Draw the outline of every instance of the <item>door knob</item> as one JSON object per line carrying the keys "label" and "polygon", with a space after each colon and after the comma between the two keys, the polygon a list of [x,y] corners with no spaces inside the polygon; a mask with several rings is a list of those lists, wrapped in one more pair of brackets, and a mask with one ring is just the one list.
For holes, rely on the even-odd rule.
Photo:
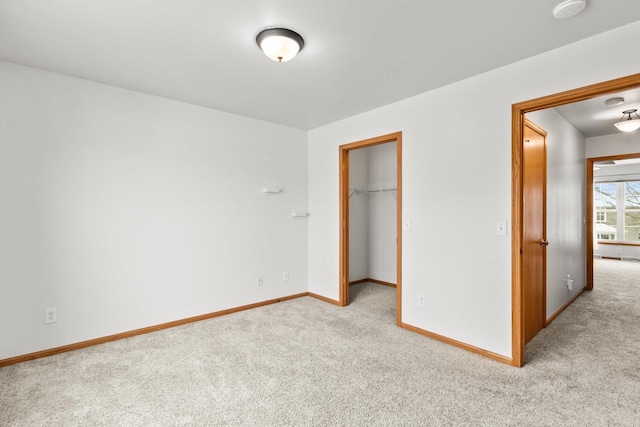
{"label": "door knob", "polygon": [[541,246],[548,246],[549,244],[548,240],[544,239],[541,239],[539,242]]}

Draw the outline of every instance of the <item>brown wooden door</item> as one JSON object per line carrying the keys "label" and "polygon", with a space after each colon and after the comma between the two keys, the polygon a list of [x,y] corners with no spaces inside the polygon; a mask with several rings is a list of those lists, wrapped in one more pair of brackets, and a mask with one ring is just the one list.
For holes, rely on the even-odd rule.
{"label": "brown wooden door", "polygon": [[527,120],[524,127],[523,161],[523,279],[524,336],[525,343],[532,339],[546,324],[546,247],[547,243],[546,238],[546,132],[536,126]]}

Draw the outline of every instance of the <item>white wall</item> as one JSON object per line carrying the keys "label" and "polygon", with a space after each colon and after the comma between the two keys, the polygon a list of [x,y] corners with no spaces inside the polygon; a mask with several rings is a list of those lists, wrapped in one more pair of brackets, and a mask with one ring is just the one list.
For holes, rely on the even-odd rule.
{"label": "white wall", "polygon": [[[369,275],[369,208],[366,194],[362,193],[353,193],[349,201],[349,282],[371,277]],[[351,190],[362,190],[367,188],[368,182],[369,149],[365,148],[349,151],[349,185]]]}
{"label": "white wall", "polygon": [[[260,301],[307,291],[307,218],[291,218],[291,210],[307,207],[306,132],[60,75],[0,62],[0,359]],[[59,322],[45,326],[43,309],[57,306]],[[262,186],[283,186],[281,194],[262,194]],[[256,287],[256,275],[264,275],[264,287]],[[290,281],[282,282],[282,271],[290,271]]]}
{"label": "white wall", "polygon": [[[309,205],[313,214],[309,219],[309,290],[336,300],[339,292],[338,221],[338,145],[399,131],[403,131],[403,217],[412,221],[412,230],[403,234],[403,257],[402,322],[506,356],[511,357],[511,238],[496,237],[495,222],[511,220],[511,104],[639,72],[636,59],[628,54],[627,41],[640,37],[640,21],[632,24],[499,69],[313,130],[309,132]],[[417,304],[419,294],[427,295],[427,308],[420,308]],[[452,111],[464,112],[464,122],[451,120]]]}
{"label": "white wall", "polygon": [[[368,197],[369,215],[368,223],[369,245],[369,277],[374,279],[396,284],[397,280],[397,262],[396,247],[397,225],[397,201],[392,192],[383,192],[381,193],[369,193]],[[368,173],[368,189],[382,189],[397,188],[397,142],[391,142],[367,148],[369,152]]]}
{"label": "white wall", "polygon": [[[554,314],[586,285],[586,267],[585,263],[586,239],[586,229],[584,218],[586,213],[585,138],[555,110],[547,109],[527,114],[528,118],[547,132],[547,239],[550,243],[547,248],[546,267],[547,271],[546,278],[546,314],[548,318]],[[573,289],[568,291],[567,282],[568,274],[573,281]]]}
{"label": "white wall", "polygon": [[613,244],[596,244],[594,248],[594,255],[597,256],[613,258],[625,258],[629,257],[634,258],[640,258],[640,247],[638,246],[617,245]]}
{"label": "white wall", "polygon": [[640,131],[635,131],[637,132],[625,133],[621,132],[614,134],[596,137],[586,138],[586,158],[592,158],[626,154],[640,153]]}

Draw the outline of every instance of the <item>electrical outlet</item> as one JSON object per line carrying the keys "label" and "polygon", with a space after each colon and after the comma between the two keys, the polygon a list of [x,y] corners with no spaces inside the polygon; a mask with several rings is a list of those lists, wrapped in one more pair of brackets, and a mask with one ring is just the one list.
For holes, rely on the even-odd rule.
{"label": "electrical outlet", "polygon": [[616,251],[617,254],[621,254],[622,252],[622,248],[617,248]]}
{"label": "electrical outlet", "polygon": [[283,271],[283,276],[282,280],[284,281],[288,281],[289,279],[289,273],[290,272],[286,271],[284,273]]}
{"label": "electrical outlet", "polygon": [[55,308],[47,308],[44,310],[45,318],[45,324],[47,324],[54,323],[58,321],[57,316],[57,309]]}
{"label": "electrical outlet", "polygon": [[418,306],[423,308],[426,307],[426,297],[424,294],[420,294],[418,300]]}
{"label": "electrical outlet", "polygon": [[264,283],[263,276],[259,275],[258,277],[257,275],[257,285],[259,286],[263,286]]}

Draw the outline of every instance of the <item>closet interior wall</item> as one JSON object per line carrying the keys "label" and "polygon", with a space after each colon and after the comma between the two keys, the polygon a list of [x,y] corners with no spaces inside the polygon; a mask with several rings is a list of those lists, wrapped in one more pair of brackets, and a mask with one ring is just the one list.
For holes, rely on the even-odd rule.
{"label": "closet interior wall", "polygon": [[397,213],[396,178],[397,174],[396,143],[392,142],[355,150],[349,152],[349,185],[350,189],[349,210],[349,281],[352,282],[368,278],[394,284],[396,283],[396,219]]}

